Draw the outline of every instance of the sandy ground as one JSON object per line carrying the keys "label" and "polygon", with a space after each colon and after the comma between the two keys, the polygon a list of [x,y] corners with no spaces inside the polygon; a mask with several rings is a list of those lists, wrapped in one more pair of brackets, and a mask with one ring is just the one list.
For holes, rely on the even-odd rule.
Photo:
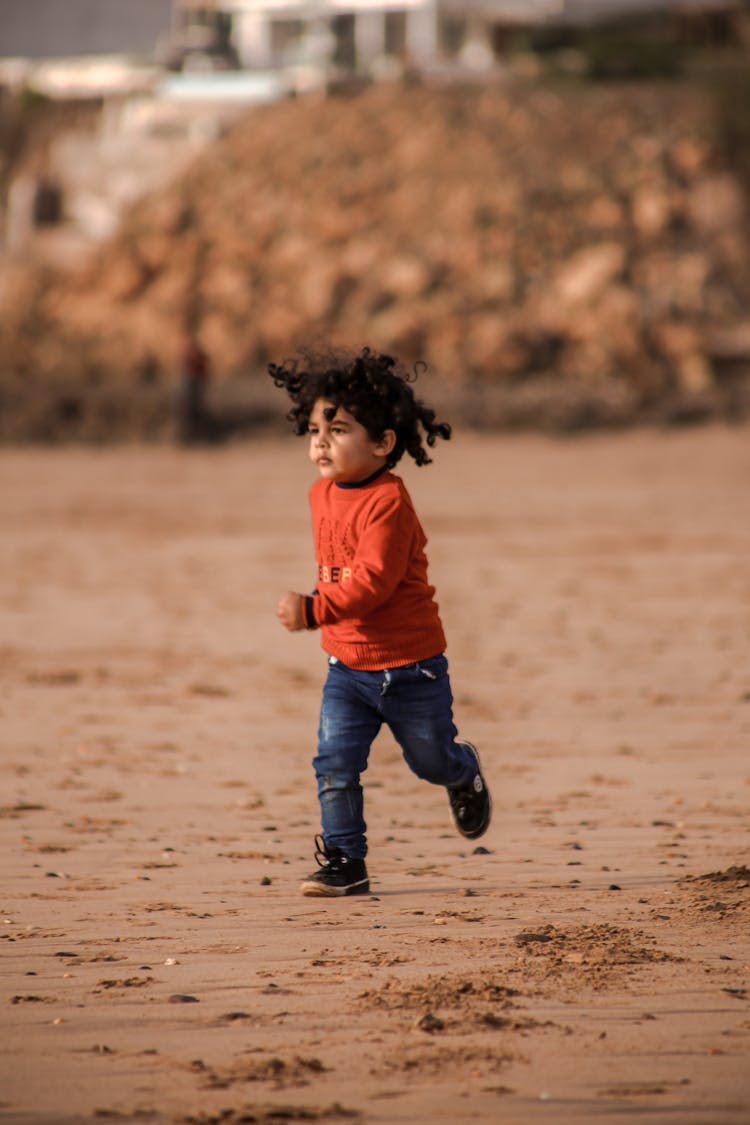
{"label": "sandy ground", "polygon": [[317,809],[310,766],[324,665],[317,635],[286,635],[273,616],[279,593],[313,583],[305,492],[313,471],[294,437],[196,453],[159,449],[7,451],[0,454],[1,789],[0,1122],[41,1124],[90,1121],[402,1123],[673,1122],[677,1125],[748,1125],[750,1117],[750,431],[718,428],[680,433],[642,432],[565,441],[457,436],[427,469],[403,468],[430,538],[431,569],[447,627],[459,729],[480,745],[494,796],[494,822],[478,850],[453,832],[444,792],[412,778],[388,735],[378,738],[366,779],[373,895],[331,902],[300,897],[298,880],[311,871]]}

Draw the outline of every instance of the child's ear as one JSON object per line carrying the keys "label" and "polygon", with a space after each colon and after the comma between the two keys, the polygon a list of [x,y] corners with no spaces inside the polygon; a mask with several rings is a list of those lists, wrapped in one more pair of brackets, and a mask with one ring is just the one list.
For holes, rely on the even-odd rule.
{"label": "child's ear", "polygon": [[377,442],[375,448],[378,453],[385,457],[389,456],[395,447],[396,441],[395,431],[389,429],[384,431],[380,438]]}

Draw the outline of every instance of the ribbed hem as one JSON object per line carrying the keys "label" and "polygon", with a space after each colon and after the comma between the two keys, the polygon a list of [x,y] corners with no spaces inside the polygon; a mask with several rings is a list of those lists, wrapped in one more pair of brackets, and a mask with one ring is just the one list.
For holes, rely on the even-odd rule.
{"label": "ribbed hem", "polygon": [[322,646],[327,653],[349,667],[364,671],[375,671],[383,669],[399,667],[432,657],[443,652],[447,646],[443,633],[431,631],[421,636],[410,637],[408,648],[363,642],[359,643],[335,643],[325,630],[322,640]]}
{"label": "ribbed hem", "polygon": [[313,596],[309,595],[304,598],[303,610],[305,618],[306,626],[307,630],[313,630],[318,628],[314,615],[314,609]]}

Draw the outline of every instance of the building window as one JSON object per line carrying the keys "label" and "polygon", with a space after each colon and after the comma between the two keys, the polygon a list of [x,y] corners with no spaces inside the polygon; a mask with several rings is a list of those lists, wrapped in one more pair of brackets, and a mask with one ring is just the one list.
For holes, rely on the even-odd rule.
{"label": "building window", "polygon": [[407,12],[398,10],[385,12],[384,41],[385,54],[399,58],[405,56],[407,45]]}
{"label": "building window", "polygon": [[303,20],[299,19],[271,20],[270,29],[270,41],[272,57],[275,64],[282,64],[289,61],[300,50],[305,32],[305,25]]}
{"label": "building window", "polygon": [[356,63],[355,16],[351,14],[342,14],[334,17],[331,23],[331,27],[335,43],[333,55],[333,60],[336,65],[348,70],[354,70]]}
{"label": "building window", "polygon": [[468,22],[466,18],[458,16],[443,15],[439,18],[438,29],[438,46],[441,53],[450,58],[456,57],[466,43],[468,31]]}

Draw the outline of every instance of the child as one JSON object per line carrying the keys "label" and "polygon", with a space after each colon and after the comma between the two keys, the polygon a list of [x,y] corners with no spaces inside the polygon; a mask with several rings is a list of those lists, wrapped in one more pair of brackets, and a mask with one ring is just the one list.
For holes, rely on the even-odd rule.
{"label": "child", "polygon": [[309,455],[321,475],[310,490],[318,584],[311,595],[288,591],[278,604],[277,616],[288,631],[319,628],[329,667],[323,693],[315,768],[323,834],[315,838],[318,869],[300,885],[304,895],[339,896],[369,892],[361,773],[366,769],[371,745],[383,722],[389,726],[411,770],[421,779],[446,787],[456,828],[471,840],[487,831],[492,806],[475,747],[456,738],[444,635],[432,586],[428,584],[424,534],[402,480],[391,471],[406,451],[419,466],[430,462],[425,446],[450,437],[450,426],[435,421],[435,412],[416,399],[408,379],[392,358],[364,349],[358,356],[315,359],[268,366],[275,385],[285,389],[294,405],[287,416],[297,435],[309,434]]}

